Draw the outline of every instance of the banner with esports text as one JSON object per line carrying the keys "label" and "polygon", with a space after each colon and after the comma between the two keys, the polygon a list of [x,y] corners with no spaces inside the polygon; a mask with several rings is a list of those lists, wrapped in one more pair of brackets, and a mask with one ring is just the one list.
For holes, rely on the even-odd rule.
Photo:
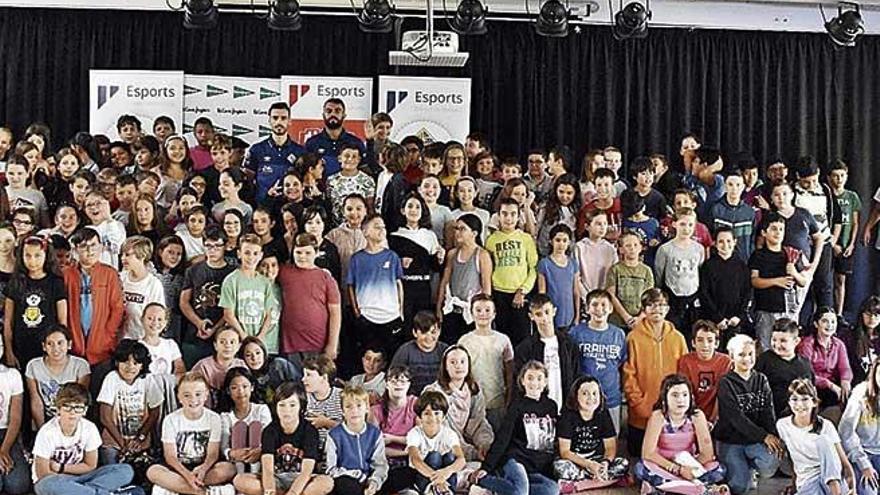
{"label": "banner with esports text", "polygon": [[364,125],[372,115],[373,87],[373,78],[365,78],[296,76],[282,76],[280,89],[291,108],[291,118],[289,126],[289,134],[294,141],[304,143],[309,137],[322,131],[323,127],[323,103],[330,98],[338,98],[344,101],[346,109],[345,129],[365,140]]}
{"label": "banner with esports text", "polygon": [[395,76],[379,76],[379,111],[388,113],[394,122],[390,139],[397,141],[408,135],[418,135],[425,143],[454,140],[463,142],[470,131],[471,83],[470,78],[399,77]]}
{"label": "banner with esports text", "polygon": [[180,123],[183,117],[183,93],[184,75],[183,71],[100,70],[90,70],[90,94],[89,129],[91,134],[102,134],[113,140],[118,140],[116,124],[118,118],[125,114],[134,115],[140,120],[144,129],[151,130],[154,118],[165,115]]}
{"label": "banner with esports text", "polygon": [[271,129],[268,124],[268,106],[282,99],[279,87],[280,79],[217,76],[211,75],[194,75],[186,74],[183,85],[183,132],[189,135],[193,130],[194,122],[201,117],[209,118],[217,132],[240,138],[248,143],[253,143],[271,134]]}

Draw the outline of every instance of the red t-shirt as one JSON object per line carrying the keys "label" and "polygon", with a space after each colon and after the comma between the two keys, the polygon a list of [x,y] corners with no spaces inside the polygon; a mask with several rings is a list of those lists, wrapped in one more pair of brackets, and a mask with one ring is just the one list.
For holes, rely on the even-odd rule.
{"label": "red t-shirt", "polygon": [[694,351],[679,358],[678,367],[678,372],[686,377],[692,386],[697,407],[705,413],[708,420],[713,422],[717,420],[718,412],[717,395],[720,378],[730,371],[732,362],[728,355],[716,352],[712,359],[708,361],[701,360]]}
{"label": "red t-shirt", "polygon": [[327,340],[329,315],[328,306],[332,304],[340,304],[340,292],[336,282],[328,271],[320,268],[310,269],[301,269],[291,265],[281,265],[277,279],[282,292],[281,337],[281,351],[285,353],[300,352],[323,352]]}
{"label": "red t-shirt", "polygon": [[621,203],[619,198],[614,198],[611,206],[606,209],[601,208],[596,204],[596,200],[584,205],[578,213],[577,224],[577,235],[578,239],[582,238],[586,236],[588,226],[586,223],[586,217],[588,212],[592,212],[597,210],[605,212],[608,218],[608,230],[605,238],[612,242],[616,241],[620,234],[622,219],[622,212]]}

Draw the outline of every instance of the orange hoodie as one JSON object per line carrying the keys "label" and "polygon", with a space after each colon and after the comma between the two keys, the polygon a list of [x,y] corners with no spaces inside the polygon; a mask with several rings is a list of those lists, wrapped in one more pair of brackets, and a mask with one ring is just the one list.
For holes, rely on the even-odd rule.
{"label": "orange hoodie", "polygon": [[624,392],[628,406],[628,423],[636,428],[645,429],[647,421],[659,396],[661,382],[667,375],[676,373],[678,359],[688,352],[685,338],[669,321],[664,322],[660,340],[655,339],[648,323],[643,319],[631,330],[627,337],[628,358],[623,367],[623,378]]}

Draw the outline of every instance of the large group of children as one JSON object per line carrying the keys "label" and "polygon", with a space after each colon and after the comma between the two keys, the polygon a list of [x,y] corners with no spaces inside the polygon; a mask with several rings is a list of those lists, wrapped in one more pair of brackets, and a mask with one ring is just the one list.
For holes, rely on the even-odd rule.
{"label": "large group of children", "polygon": [[175,495],[452,495],[556,495],[637,483],[642,494],[743,495],[769,476],[789,477],[788,493],[877,495],[880,485],[880,296],[863,301],[852,323],[843,317],[856,244],[869,244],[880,217],[880,190],[867,222],[860,222],[860,196],[847,189],[847,164],[837,160],[825,168],[806,156],[792,167],[774,158],[765,168],[744,152],[723,156],[688,133],[674,161],[658,153],[631,159],[627,168],[615,146],[590,151],[576,164],[565,146],[499,159],[482,133],[471,133],[465,142],[427,143],[415,135],[391,142],[392,117],[379,112],[366,124],[366,142],[345,129],[345,103],[331,98],[324,105],[324,128],[301,145],[288,136],[290,109],[284,102],[269,107],[270,137],[251,145],[215,132],[210,119],[198,119],[192,137],[177,135],[171,118],[156,118],[150,135],[134,115],[119,117],[117,141],[81,132],[55,150],[48,125],[32,124],[17,143],[9,129],[0,128],[0,279],[4,364],[0,366],[0,493],[50,495]]}

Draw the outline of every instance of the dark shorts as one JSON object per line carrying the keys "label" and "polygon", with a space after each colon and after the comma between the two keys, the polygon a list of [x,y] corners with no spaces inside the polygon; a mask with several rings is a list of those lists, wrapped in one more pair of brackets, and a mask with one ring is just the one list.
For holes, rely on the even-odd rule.
{"label": "dark shorts", "polygon": [[852,256],[847,257],[841,256],[834,256],[832,261],[833,269],[834,273],[840,274],[849,275],[853,273],[854,263],[854,256],[850,255]]}

